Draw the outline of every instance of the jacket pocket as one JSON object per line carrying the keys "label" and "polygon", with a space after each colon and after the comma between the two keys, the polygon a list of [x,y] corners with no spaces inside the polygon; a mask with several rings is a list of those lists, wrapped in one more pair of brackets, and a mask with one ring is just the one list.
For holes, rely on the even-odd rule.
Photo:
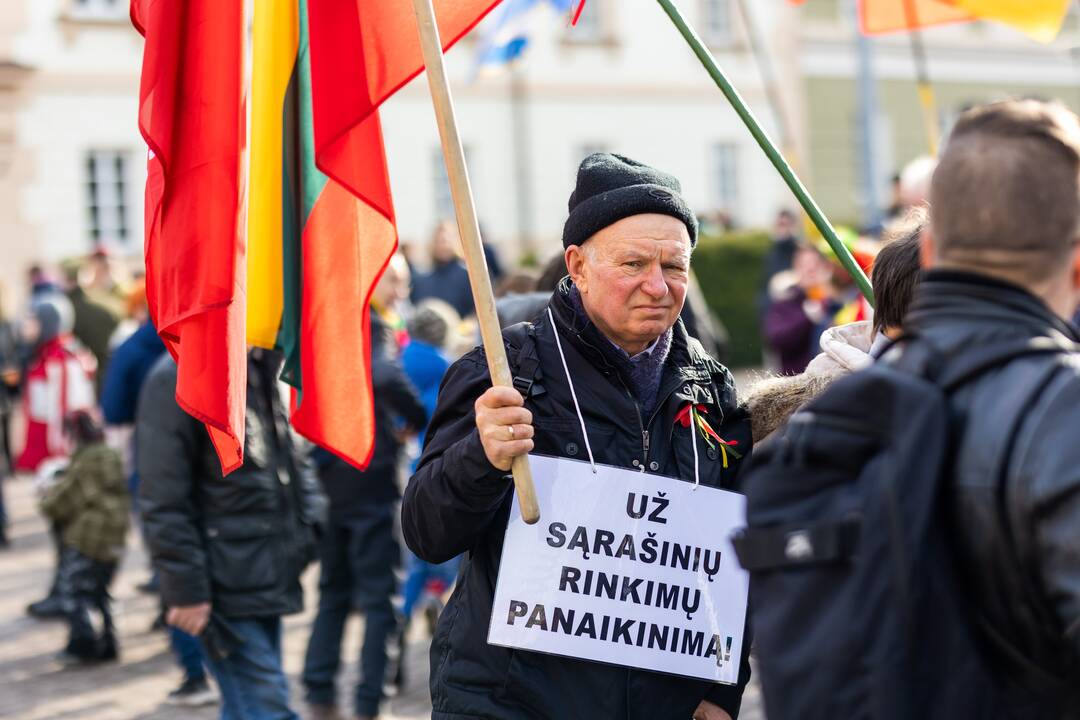
{"label": "jacket pocket", "polygon": [[210,576],[215,585],[230,591],[253,591],[271,588],[277,584],[280,564],[278,554],[279,532],[276,524],[268,518],[239,517],[208,520],[206,524],[207,552]]}
{"label": "jacket pocket", "polygon": [[[566,418],[534,417],[534,453],[558,457],[562,457],[584,461],[588,461],[588,453],[583,437],[580,421],[575,417]],[[597,454],[597,448],[602,447],[609,443],[614,434],[614,428],[607,426],[598,426],[594,423],[586,422],[586,429],[593,452]]]}

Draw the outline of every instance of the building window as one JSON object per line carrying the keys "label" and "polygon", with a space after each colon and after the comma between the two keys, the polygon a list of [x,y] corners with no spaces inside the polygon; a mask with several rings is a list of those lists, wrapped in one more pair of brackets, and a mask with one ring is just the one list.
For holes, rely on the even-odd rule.
{"label": "building window", "polygon": [[70,16],[81,19],[123,19],[127,17],[129,12],[129,3],[123,0],[70,0]]}
{"label": "building window", "polygon": [[733,143],[719,143],[714,147],[713,156],[713,182],[714,192],[713,196],[717,209],[731,213],[738,207],[739,195],[738,180],[739,176],[738,157],[738,146]]}
{"label": "building window", "polygon": [[94,150],[86,155],[86,169],[88,224],[91,241],[95,247],[105,244],[126,244],[130,233],[129,220],[129,208],[127,202],[127,182],[129,159],[125,152]]}
{"label": "building window", "polygon": [[702,24],[706,41],[713,45],[727,45],[733,41],[733,29],[732,6],[730,0],[702,0],[704,17]]}
{"label": "building window", "polygon": [[[432,154],[434,186],[433,190],[435,217],[436,222],[447,220],[454,220],[456,214],[441,145],[433,149]],[[470,148],[466,146],[463,150],[474,194],[476,190],[476,180],[475,169],[470,161],[472,156]]]}

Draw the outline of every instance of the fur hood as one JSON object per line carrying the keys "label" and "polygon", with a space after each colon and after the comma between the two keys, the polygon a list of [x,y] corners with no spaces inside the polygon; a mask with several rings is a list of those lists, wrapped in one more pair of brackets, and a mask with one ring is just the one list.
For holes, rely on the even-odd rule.
{"label": "fur hood", "polygon": [[822,393],[836,379],[872,364],[872,328],[869,320],[830,328],[823,333],[820,343],[822,352],[812,360],[805,372],[794,376],[765,376],[752,384],[747,394],[746,405],[751,416],[753,437],[756,444],[770,435],[788,420],[793,413]]}

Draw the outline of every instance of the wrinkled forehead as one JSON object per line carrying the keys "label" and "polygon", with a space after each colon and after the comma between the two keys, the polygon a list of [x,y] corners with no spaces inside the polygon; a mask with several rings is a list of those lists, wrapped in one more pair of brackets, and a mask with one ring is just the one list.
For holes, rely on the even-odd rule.
{"label": "wrinkled forehead", "polygon": [[690,237],[685,225],[678,219],[664,215],[649,214],[628,217],[600,231],[585,243],[586,249],[597,255],[626,254],[644,255],[648,257],[689,257],[691,250]]}

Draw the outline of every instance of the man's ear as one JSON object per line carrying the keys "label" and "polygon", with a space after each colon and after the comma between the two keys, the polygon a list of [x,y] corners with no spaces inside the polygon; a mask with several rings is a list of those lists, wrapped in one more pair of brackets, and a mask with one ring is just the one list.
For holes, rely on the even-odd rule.
{"label": "man's ear", "polygon": [[566,268],[571,279],[580,292],[584,294],[587,290],[587,281],[584,275],[585,256],[582,246],[571,245],[565,249],[564,257]]}
{"label": "man's ear", "polygon": [[934,241],[930,226],[926,226],[922,231],[920,237],[920,264],[923,269],[931,269],[935,264],[935,250]]}

